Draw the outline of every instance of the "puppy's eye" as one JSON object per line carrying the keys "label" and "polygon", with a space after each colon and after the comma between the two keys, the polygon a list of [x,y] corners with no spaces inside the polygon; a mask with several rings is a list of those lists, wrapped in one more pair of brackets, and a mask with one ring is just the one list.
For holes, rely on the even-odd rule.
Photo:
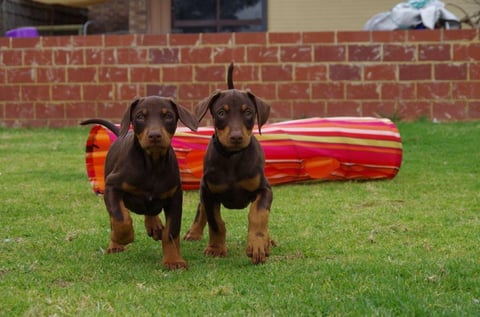
{"label": "puppy's eye", "polygon": [[145,115],[143,113],[139,113],[136,115],[136,119],[139,120],[144,120],[145,119]]}
{"label": "puppy's eye", "polygon": [[254,115],[253,111],[249,110],[251,109],[246,109],[248,110],[245,110],[244,115],[245,117],[250,118]]}
{"label": "puppy's eye", "polygon": [[175,116],[171,113],[166,113],[164,117],[166,119],[164,120],[171,121],[175,119]]}
{"label": "puppy's eye", "polygon": [[221,110],[217,111],[217,115],[219,118],[223,118],[226,114],[226,111],[223,109],[219,109]]}

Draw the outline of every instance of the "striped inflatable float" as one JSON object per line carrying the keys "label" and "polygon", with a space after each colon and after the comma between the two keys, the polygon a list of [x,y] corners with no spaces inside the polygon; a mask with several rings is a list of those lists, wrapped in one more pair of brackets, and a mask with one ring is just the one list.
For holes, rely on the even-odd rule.
{"label": "striped inflatable float", "polygon": [[[393,122],[387,119],[364,117],[333,117],[329,118],[314,118],[263,125],[261,135],[255,135],[260,142],[265,152],[265,174],[272,185],[312,180],[359,180],[390,179],[396,176],[400,168],[402,160],[402,146],[400,134]],[[201,128],[195,133],[183,127],[179,127],[172,141],[179,165],[183,189],[189,190],[199,188],[203,167],[203,157],[213,132],[213,127]],[[91,128],[86,145],[86,167],[89,180],[95,193],[102,194],[104,189],[104,164],[107,151],[116,137],[112,132],[102,126],[97,125]]]}

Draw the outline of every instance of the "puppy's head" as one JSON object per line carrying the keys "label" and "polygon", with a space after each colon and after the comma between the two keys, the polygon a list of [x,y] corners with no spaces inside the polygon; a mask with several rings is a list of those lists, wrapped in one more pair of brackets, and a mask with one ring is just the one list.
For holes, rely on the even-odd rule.
{"label": "puppy's head", "polygon": [[121,122],[119,137],[125,137],[131,125],[133,126],[133,132],[139,144],[147,154],[158,157],[165,154],[170,146],[172,138],[176,130],[178,119],[186,126],[192,130],[198,129],[198,122],[192,114],[188,110],[169,99],[156,96],[149,97],[141,98],[134,100],[125,113]]}
{"label": "puppy's head", "polygon": [[204,117],[209,109],[214,121],[215,133],[219,141],[227,151],[238,151],[248,146],[250,142],[255,121],[257,118],[258,130],[261,134],[261,128],[267,120],[270,112],[270,106],[262,100],[248,91],[243,91],[235,89],[228,89],[230,90],[219,91],[199,103],[196,107],[195,111],[199,121]]}

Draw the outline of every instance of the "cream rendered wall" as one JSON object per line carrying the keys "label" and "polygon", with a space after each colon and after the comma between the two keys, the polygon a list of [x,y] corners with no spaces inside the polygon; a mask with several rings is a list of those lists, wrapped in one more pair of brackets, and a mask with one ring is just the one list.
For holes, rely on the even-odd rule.
{"label": "cream rendered wall", "polygon": [[[399,0],[289,0],[268,0],[268,31],[273,32],[306,31],[320,31],[343,30],[347,31],[358,30],[362,30],[365,23],[375,14],[388,11],[394,6],[403,1]],[[475,10],[480,10],[480,5],[474,4],[472,0],[450,0],[444,1],[447,9],[456,14],[458,18],[462,18],[464,15],[454,7],[446,4],[448,3],[456,4],[472,12]]]}

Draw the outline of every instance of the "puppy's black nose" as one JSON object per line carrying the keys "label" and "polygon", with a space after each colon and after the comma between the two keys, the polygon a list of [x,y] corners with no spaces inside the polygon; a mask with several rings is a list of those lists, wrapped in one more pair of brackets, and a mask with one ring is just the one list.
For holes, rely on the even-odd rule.
{"label": "puppy's black nose", "polygon": [[242,143],[243,139],[243,136],[241,132],[232,132],[230,136],[230,142],[234,144],[237,144]]}
{"label": "puppy's black nose", "polygon": [[149,140],[154,142],[159,141],[161,140],[162,136],[161,132],[157,131],[153,131],[148,134],[148,138]]}

